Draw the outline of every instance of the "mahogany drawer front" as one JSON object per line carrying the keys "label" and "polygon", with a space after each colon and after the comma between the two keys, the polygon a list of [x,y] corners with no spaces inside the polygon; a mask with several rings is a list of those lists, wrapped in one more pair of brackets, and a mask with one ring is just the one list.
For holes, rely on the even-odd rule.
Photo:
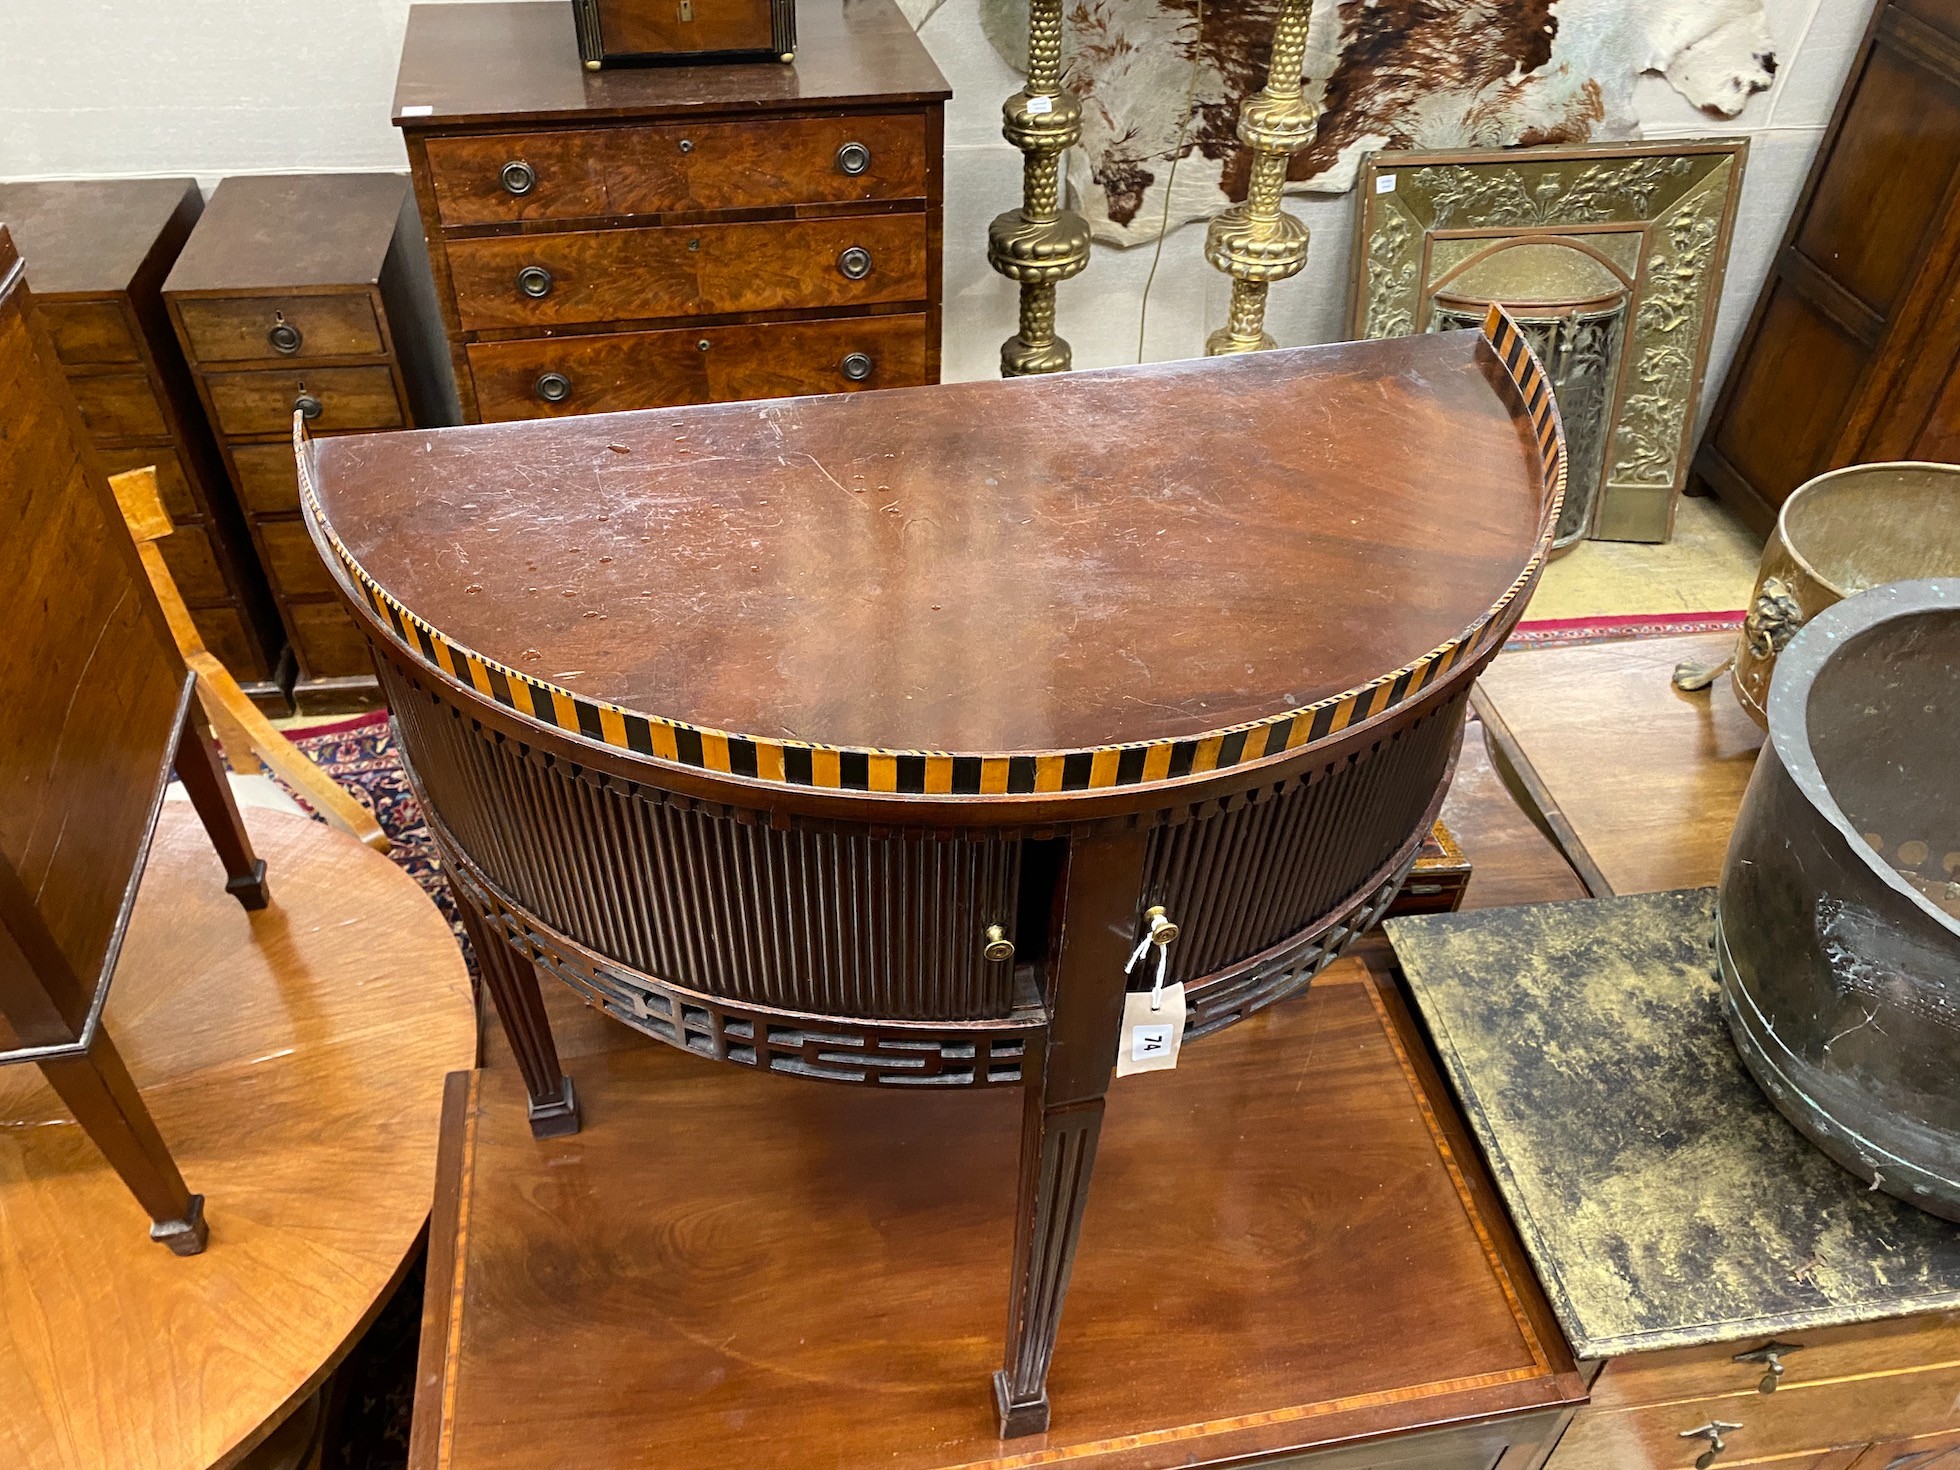
{"label": "mahogany drawer front", "polygon": [[308,419],[309,428],[317,433],[402,427],[406,423],[390,366],[377,364],[364,366],[302,367],[208,374],[205,380],[219,430],[228,435],[291,433],[293,412],[307,400],[318,404],[319,412]]}
{"label": "mahogany drawer front", "polygon": [[[680,329],[474,344],[466,349],[481,412],[488,421],[915,385],[927,382],[928,317],[917,314]],[[546,385],[563,397],[548,397],[543,386],[553,376],[563,383]]]}
{"label": "mahogany drawer front", "polygon": [[198,516],[201,512],[192,492],[182,461],[174,448],[162,445],[99,450],[98,456],[109,476],[144,467],[154,467],[159,492],[165,508],[174,519]]}
{"label": "mahogany drawer front", "polygon": [[199,526],[181,525],[157,542],[165,564],[186,604],[223,602],[229,599],[230,594],[207,532]]}
{"label": "mahogany drawer front", "polygon": [[313,543],[302,520],[259,520],[256,527],[268,572],[276,592],[287,597],[303,596],[328,597],[334,595],[334,584]]}
{"label": "mahogany drawer front", "polygon": [[123,440],[169,438],[169,428],[163,410],[147,372],[72,375],[68,379],[91,439],[99,443]]}
{"label": "mahogany drawer front", "polygon": [[1615,1408],[1668,1402],[1688,1398],[1755,1391],[1768,1370],[1763,1362],[1736,1361],[1736,1357],[1777,1343],[1798,1345],[1796,1350],[1777,1355],[1784,1368],[1777,1390],[1864,1374],[1891,1372],[1960,1362],[1960,1312],[1947,1312],[1902,1319],[1811,1330],[1795,1330],[1727,1343],[1628,1355],[1607,1362],[1592,1387],[1593,1406]]}
{"label": "mahogany drawer front", "polygon": [[84,365],[142,362],[142,355],[127,316],[118,301],[53,301],[37,301],[37,307],[53,341],[56,357],[65,364]]}
{"label": "mahogany drawer front", "polygon": [[323,678],[373,677],[373,665],[365,639],[356,624],[338,601],[288,601],[284,606],[300,661],[310,677]]}
{"label": "mahogany drawer front", "polygon": [[431,138],[426,146],[440,222],[447,227],[539,220],[925,198],[927,187],[927,131],[924,113],[801,118],[776,121],[726,120],[495,136]]}
{"label": "mahogany drawer front", "polygon": [[296,463],[290,441],[259,444],[233,444],[230,451],[239,498],[246,509],[255,514],[295,512],[299,510]]}
{"label": "mahogany drawer front", "polygon": [[1594,1404],[1578,1413],[1562,1438],[1546,1470],[1688,1470],[1710,1447],[1707,1438],[1682,1438],[1683,1434],[1718,1421],[1738,1427],[1722,1431],[1725,1447],[1711,1465],[1746,1464],[1879,1440],[1904,1438],[1951,1429],[1960,1388],[1960,1363],[1943,1367],[1840,1379],[1782,1388],[1767,1396],[1755,1391],[1620,1409]]}
{"label": "mahogany drawer front", "polygon": [[178,298],[175,303],[192,358],[205,364],[260,359],[375,356],[387,348],[371,298],[363,293],[343,293],[223,298]]}
{"label": "mahogany drawer front", "polygon": [[458,315],[465,331],[922,301],[927,298],[927,222],[924,213],[828,219],[540,234],[450,242],[448,252]]}

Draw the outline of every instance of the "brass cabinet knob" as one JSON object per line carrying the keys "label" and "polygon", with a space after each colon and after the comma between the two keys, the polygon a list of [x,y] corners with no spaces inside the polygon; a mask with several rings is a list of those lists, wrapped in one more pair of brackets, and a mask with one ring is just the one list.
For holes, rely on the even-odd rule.
{"label": "brass cabinet knob", "polygon": [[1774,1339],[1760,1347],[1734,1355],[1733,1361],[1740,1363],[1763,1364],[1766,1370],[1758,1385],[1758,1391],[1765,1395],[1774,1393],[1787,1369],[1781,1358],[1803,1349],[1803,1344],[1786,1343]]}
{"label": "brass cabinet knob", "polygon": [[572,391],[572,384],[565,375],[555,372],[547,372],[538,378],[535,385],[537,394],[542,400],[551,403],[559,403],[568,399]]}
{"label": "brass cabinet knob", "polygon": [[549,294],[553,285],[553,277],[549,270],[539,265],[531,265],[525,267],[518,272],[516,280],[519,290],[526,296],[536,299],[543,298]]}
{"label": "brass cabinet knob", "polygon": [[303,391],[295,398],[293,407],[306,420],[310,422],[319,419],[324,411],[324,405],[318,398]]}
{"label": "brass cabinet knob", "polygon": [[990,962],[1002,962],[1011,960],[1015,952],[1014,945],[1005,935],[1003,927],[998,924],[988,925],[985,932],[987,940],[983,953],[984,958]]}
{"label": "brass cabinet knob", "polygon": [[303,339],[300,331],[280,317],[267,332],[267,341],[274,351],[282,355],[293,355],[301,349]]}
{"label": "brass cabinet knob", "polygon": [[859,246],[851,246],[842,251],[837,259],[837,267],[842,275],[851,280],[860,280],[868,276],[872,270],[872,258],[867,250]]}
{"label": "brass cabinet knob", "polygon": [[843,377],[852,382],[864,382],[871,376],[874,368],[874,361],[867,353],[855,351],[845,355],[840,361],[839,369]]}
{"label": "brass cabinet knob", "polygon": [[1179,926],[1168,918],[1166,909],[1160,905],[1153,905],[1146,909],[1145,915],[1150,941],[1159,946],[1168,945],[1179,936]]}
{"label": "brass cabinet knob", "polygon": [[850,141],[842,145],[837,151],[835,160],[838,170],[848,176],[863,175],[871,164],[871,153],[867,146],[857,141]]}
{"label": "brass cabinet knob", "polygon": [[498,175],[502,186],[507,193],[518,198],[528,194],[536,187],[537,177],[532,167],[522,160],[512,160],[504,164]]}

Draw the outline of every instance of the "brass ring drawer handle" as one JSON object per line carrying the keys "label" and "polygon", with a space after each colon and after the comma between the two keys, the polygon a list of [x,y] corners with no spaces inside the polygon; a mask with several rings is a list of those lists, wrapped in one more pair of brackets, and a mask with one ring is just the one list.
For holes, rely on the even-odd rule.
{"label": "brass ring drawer handle", "polygon": [[862,280],[870,274],[873,267],[872,258],[869,252],[861,246],[851,246],[842,251],[837,259],[837,267],[842,275],[849,280]]}
{"label": "brass ring drawer handle", "polygon": [[521,160],[513,160],[502,166],[499,177],[502,186],[507,193],[515,197],[527,195],[535,188],[537,181],[536,173],[529,164]]}
{"label": "brass ring drawer handle", "polygon": [[278,353],[284,355],[292,355],[300,350],[303,340],[301,331],[281,318],[268,330],[267,337],[270,346]]}
{"label": "brass ring drawer handle", "polygon": [[535,387],[538,397],[549,403],[559,403],[568,399],[572,391],[572,384],[565,375],[555,372],[547,372],[537,379]]}
{"label": "brass ring drawer handle", "polygon": [[860,351],[855,351],[847,354],[840,360],[839,369],[844,378],[853,382],[862,382],[868,380],[874,369],[874,362],[870,355]]}
{"label": "brass ring drawer handle", "polygon": [[293,409],[300,413],[304,419],[310,422],[320,419],[324,411],[324,405],[318,398],[302,391],[294,400]]}
{"label": "brass ring drawer handle", "polygon": [[519,271],[516,279],[518,288],[525,296],[540,300],[549,294],[553,286],[553,277],[549,270],[539,265],[529,265]]}
{"label": "brass ring drawer handle", "polygon": [[857,141],[848,141],[838,149],[835,159],[838,170],[848,176],[859,176],[867,171],[871,162],[871,153],[867,146]]}

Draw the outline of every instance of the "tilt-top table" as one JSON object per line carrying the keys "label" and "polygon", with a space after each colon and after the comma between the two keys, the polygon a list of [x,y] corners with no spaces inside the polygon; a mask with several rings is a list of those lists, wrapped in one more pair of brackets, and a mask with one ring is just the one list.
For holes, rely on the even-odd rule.
{"label": "tilt-top table", "polygon": [[1006,1354],[995,1392],[1003,1436],[1047,1426],[1047,1376],[1121,1030],[1132,957],[1152,941],[1185,1006],[1187,1042],[1302,988],[1391,902],[1440,806],[1461,736],[1468,685],[1513,625],[1544,558],[1563,487],[1563,444],[1548,386],[1508,320],[1494,313],[1483,331],[1025,380],[300,443],[302,497],[320,548],[370,641],[413,775],[473,932],[542,1137],[579,1127],[535,981],[541,967],[627,1024],[702,1056],[800,1077],[922,1090],[1019,1086],[1026,1092]]}

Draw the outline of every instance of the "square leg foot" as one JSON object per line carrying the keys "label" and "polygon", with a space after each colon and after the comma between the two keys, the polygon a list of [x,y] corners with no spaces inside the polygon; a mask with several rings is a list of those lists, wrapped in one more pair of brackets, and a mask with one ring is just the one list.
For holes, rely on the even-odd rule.
{"label": "square leg foot", "polygon": [[238,899],[247,911],[263,910],[269,902],[269,890],[265,882],[266,866],[264,859],[257,859],[251,873],[227,879],[226,891]]}
{"label": "square leg foot", "polygon": [[1038,1399],[1016,1403],[1012,1401],[1006,1373],[998,1370],[993,1378],[1000,1436],[1003,1440],[1046,1432],[1049,1427],[1050,1407],[1045,1391]]}
{"label": "square leg foot", "polygon": [[149,1232],[152,1239],[164,1244],[177,1256],[191,1256],[201,1253],[208,1243],[208,1226],[204,1214],[204,1197],[200,1194],[192,1194],[186,1215],[180,1220],[153,1223]]}
{"label": "square leg foot", "polygon": [[581,1128],[581,1119],[573,1083],[569,1076],[561,1076],[561,1097],[557,1101],[542,1105],[533,1102],[528,1105],[529,1125],[535,1140],[576,1134]]}

